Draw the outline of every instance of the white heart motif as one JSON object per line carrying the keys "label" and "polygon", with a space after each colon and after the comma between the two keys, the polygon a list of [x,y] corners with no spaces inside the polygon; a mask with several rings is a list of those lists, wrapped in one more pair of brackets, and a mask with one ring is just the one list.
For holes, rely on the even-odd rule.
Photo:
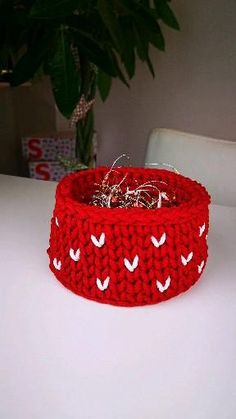
{"label": "white heart motif", "polygon": [[55,223],[58,228],[59,226],[59,222],[57,217],[55,217]]}
{"label": "white heart motif", "polygon": [[199,237],[201,237],[202,236],[204,232],[206,227],[205,223],[201,226],[199,226]]}
{"label": "white heart motif", "polygon": [[137,254],[134,258],[132,263],[131,264],[127,258],[124,258],[124,262],[125,266],[130,272],[134,272],[134,271],[137,267],[139,262],[139,258]]}
{"label": "white heart motif", "polygon": [[205,263],[204,260],[203,260],[199,266],[198,264],[198,273],[200,274],[202,271]]}
{"label": "white heart motif", "polygon": [[187,257],[186,259],[182,254],[181,257],[181,261],[184,266],[186,266],[191,260],[193,256],[193,252],[190,252]]}
{"label": "white heart motif", "polygon": [[109,275],[103,282],[98,278],[96,280],[96,284],[99,290],[103,291],[107,289],[109,284],[110,279]]}
{"label": "white heart motif", "polygon": [[77,251],[74,251],[74,249],[70,248],[69,254],[70,254],[71,259],[75,261],[75,262],[79,261],[80,257],[80,249],[77,249]]}
{"label": "white heart motif", "polygon": [[168,289],[170,285],[171,281],[170,275],[166,280],[164,285],[163,286],[161,282],[157,280],[156,283],[156,285],[159,291],[162,293]]}
{"label": "white heart motif", "polygon": [[102,232],[98,241],[97,238],[93,235],[91,235],[91,239],[93,243],[95,246],[100,248],[104,245],[105,241],[105,234],[103,233]]}
{"label": "white heart motif", "polygon": [[151,240],[153,244],[156,248],[158,248],[165,243],[166,239],[166,233],[163,233],[160,239],[158,240],[160,241],[157,240],[155,236],[151,236]]}
{"label": "white heart motif", "polygon": [[60,260],[56,260],[58,259],[56,258],[53,259],[53,264],[55,268],[55,269],[60,270],[61,270],[61,265],[62,265]]}

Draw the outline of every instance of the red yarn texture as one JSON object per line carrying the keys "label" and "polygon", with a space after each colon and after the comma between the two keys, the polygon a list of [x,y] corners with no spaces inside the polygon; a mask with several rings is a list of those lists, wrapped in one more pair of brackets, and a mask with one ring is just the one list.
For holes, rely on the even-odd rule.
{"label": "red yarn texture", "polygon": [[50,261],[50,268],[61,283],[75,293],[89,299],[120,306],[132,306],[158,303],[173,297],[185,291],[197,281],[205,268],[207,259],[207,236],[209,225],[209,209],[210,197],[205,188],[198,183],[178,174],[164,170],[140,168],[118,168],[112,174],[114,182],[118,183],[127,172],[127,182],[131,185],[137,180],[139,184],[152,180],[164,181],[168,183],[170,190],[175,190],[178,205],[174,207],[148,210],[140,208],[100,208],[88,204],[96,188],[95,184],[100,182],[109,169],[102,167],[67,175],[57,186],[55,207],[51,223],[50,246],[48,250]]}

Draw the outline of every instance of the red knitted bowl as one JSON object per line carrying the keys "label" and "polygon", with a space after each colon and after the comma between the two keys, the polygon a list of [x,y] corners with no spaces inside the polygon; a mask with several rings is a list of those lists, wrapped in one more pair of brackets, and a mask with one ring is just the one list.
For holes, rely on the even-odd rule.
{"label": "red knitted bowl", "polygon": [[207,235],[209,223],[209,209],[210,197],[204,187],[198,183],[178,174],[164,170],[140,168],[120,168],[111,173],[117,184],[127,172],[127,181],[131,186],[136,179],[139,184],[152,180],[165,181],[171,190],[175,190],[177,201],[177,207],[163,207],[159,209],[126,208],[102,208],[89,205],[88,203],[96,187],[94,184],[100,183],[108,169],[103,167],[79,172],[65,177],[57,186],[55,207],[51,225],[50,246],[48,250],[51,270],[62,284],[78,295],[104,303],[123,306],[132,306],[158,303],[184,292],[198,280],[205,267],[207,259]]}

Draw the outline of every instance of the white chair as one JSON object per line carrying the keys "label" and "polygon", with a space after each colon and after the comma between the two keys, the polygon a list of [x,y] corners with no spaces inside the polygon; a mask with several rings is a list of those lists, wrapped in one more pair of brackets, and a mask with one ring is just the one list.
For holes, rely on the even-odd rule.
{"label": "white chair", "polygon": [[151,133],[149,137],[146,154],[145,163],[147,167],[157,163],[166,163],[173,166],[182,174],[186,176],[199,181],[207,188],[212,198],[212,203],[230,206],[236,206],[236,141],[229,141],[196,135],[168,129],[154,129]]}

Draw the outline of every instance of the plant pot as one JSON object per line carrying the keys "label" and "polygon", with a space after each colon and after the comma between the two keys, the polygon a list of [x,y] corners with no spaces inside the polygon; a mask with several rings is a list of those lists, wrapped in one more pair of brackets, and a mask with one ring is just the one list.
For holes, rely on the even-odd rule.
{"label": "plant pot", "polygon": [[158,303],[173,297],[187,290],[199,279],[205,268],[207,259],[207,237],[209,222],[208,206],[210,202],[210,197],[205,188],[198,183],[178,174],[164,170],[140,168],[118,168],[111,174],[117,184],[127,172],[128,184],[133,185],[136,180],[140,184],[152,180],[165,181],[170,189],[175,191],[177,204],[175,207],[163,207],[159,209],[129,208],[102,208],[88,205],[97,184],[101,182],[108,170],[107,168],[96,168],[66,176],[58,185],[56,193],[56,202],[51,224],[50,246],[48,250],[50,261],[50,269],[61,283],[75,293],[86,298],[105,303],[122,306],[132,306]]}

